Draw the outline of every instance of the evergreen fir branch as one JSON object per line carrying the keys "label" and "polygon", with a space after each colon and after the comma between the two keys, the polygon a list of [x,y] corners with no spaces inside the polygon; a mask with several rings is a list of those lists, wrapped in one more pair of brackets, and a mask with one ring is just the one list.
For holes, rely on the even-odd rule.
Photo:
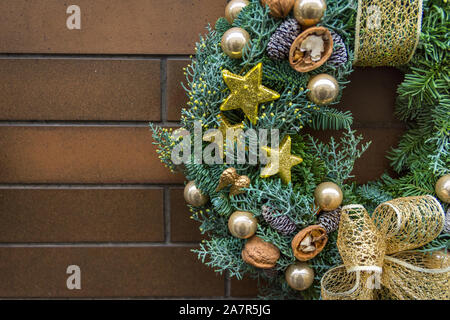
{"label": "evergreen fir branch", "polygon": [[231,236],[227,237],[215,237],[209,240],[203,240],[200,245],[200,249],[192,249],[191,251],[197,254],[198,259],[200,260],[206,265],[214,269],[215,272],[222,274],[228,271],[229,277],[235,277],[238,279],[242,279],[244,274],[250,272],[250,268],[241,258],[241,252],[243,248],[244,242],[240,239]]}
{"label": "evergreen fir branch", "polygon": [[322,107],[317,110],[317,112],[313,114],[312,119],[311,127],[316,130],[325,130],[330,129],[335,130],[339,130],[350,127],[353,121],[352,115],[350,111],[342,111],[332,108],[326,107]]}
{"label": "evergreen fir branch", "polygon": [[333,137],[331,137],[330,143],[326,144],[316,141],[313,137],[310,137],[310,147],[314,152],[316,156],[321,158],[324,161],[328,171],[327,177],[339,185],[343,185],[345,180],[353,177],[351,173],[353,169],[355,161],[362,156],[369,146],[370,142],[363,144],[358,148],[358,146],[362,140],[362,136],[355,136],[355,131],[347,128],[338,144]]}

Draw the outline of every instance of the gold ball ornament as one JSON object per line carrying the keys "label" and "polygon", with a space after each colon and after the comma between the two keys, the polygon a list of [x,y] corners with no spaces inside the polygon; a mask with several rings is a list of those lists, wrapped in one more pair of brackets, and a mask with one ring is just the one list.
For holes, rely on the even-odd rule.
{"label": "gold ball ornament", "polygon": [[295,290],[301,291],[305,290],[311,286],[314,280],[314,270],[310,267],[309,267],[307,263],[301,262],[296,262],[288,267],[285,272],[285,279],[289,286]]}
{"label": "gold ball ornament", "polygon": [[437,182],[435,186],[435,191],[437,195],[440,200],[446,203],[450,203],[450,173],[446,175],[442,176]]}
{"label": "gold ball ornament", "polygon": [[325,0],[296,0],[293,10],[294,16],[297,21],[304,27],[309,27],[314,25],[318,23],[322,18],[326,10],[327,6]]}
{"label": "gold ball ornament", "polygon": [[249,4],[249,0],[231,0],[227,5],[225,9],[225,17],[231,25],[242,9]]}
{"label": "gold ball ornament", "polygon": [[209,197],[208,196],[203,194],[196,186],[194,181],[189,181],[185,187],[184,192],[184,197],[186,202],[191,205],[197,207],[205,205],[209,199]]}
{"label": "gold ball ornament", "polygon": [[242,57],[242,53],[245,46],[250,40],[250,36],[246,30],[237,27],[233,27],[226,31],[223,35],[221,41],[221,45],[223,52],[229,56],[230,58],[237,59]]}
{"label": "gold ball ornament", "polygon": [[228,228],[230,232],[233,236],[238,238],[245,239],[252,237],[255,233],[257,229],[257,221],[255,217],[249,212],[241,211],[235,211],[230,217],[228,221]]}
{"label": "gold ball ornament", "polygon": [[310,79],[307,86],[308,90],[309,90],[307,94],[309,99],[313,102],[318,105],[325,105],[330,103],[334,101],[337,97],[339,93],[339,84],[333,76],[326,74],[318,74]]}
{"label": "gold ball ornament", "polygon": [[339,186],[334,183],[330,182],[325,182],[318,185],[314,192],[315,201],[318,206],[325,211],[331,211],[337,209],[341,204],[343,199],[343,195],[342,191]]}

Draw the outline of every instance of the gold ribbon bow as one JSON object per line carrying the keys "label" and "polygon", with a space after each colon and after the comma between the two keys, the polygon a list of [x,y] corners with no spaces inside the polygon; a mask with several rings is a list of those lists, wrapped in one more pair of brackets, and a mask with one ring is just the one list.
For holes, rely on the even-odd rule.
{"label": "gold ribbon bow", "polygon": [[377,207],[371,218],[362,205],[350,205],[342,207],[338,236],[337,245],[344,264],[326,272],[321,280],[321,291],[323,299],[357,299],[361,300],[378,299],[431,299],[448,300],[450,296],[450,259],[448,254],[427,253],[418,251],[408,251],[425,245],[437,237],[441,232],[444,226],[445,216],[442,207],[433,196],[423,196],[399,198],[383,203]]}

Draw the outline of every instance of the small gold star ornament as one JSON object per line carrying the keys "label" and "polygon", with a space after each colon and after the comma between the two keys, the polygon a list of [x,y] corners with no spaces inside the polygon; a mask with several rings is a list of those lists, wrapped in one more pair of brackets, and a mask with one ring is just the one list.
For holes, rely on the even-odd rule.
{"label": "small gold star ornament", "polygon": [[258,113],[258,106],[260,103],[269,102],[277,99],[281,96],[276,92],[262,85],[262,63],[259,63],[244,76],[241,76],[234,74],[227,70],[222,71],[224,80],[231,92],[231,93],[225,100],[220,107],[220,111],[224,111],[237,109],[241,109],[253,124],[256,124]]}
{"label": "small gold star ornament", "polygon": [[263,178],[266,178],[273,175],[278,174],[283,182],[287,184],[291,182],[291,168],[296,165],[300,164],[303,160],[301,157],[295,156],[291,154],[291,140],[290,136],[286,136],[281,143],[281,145],[278,149],[274,149],[267,147],[261,147],[266,151],[269,158],[269,162],[266,166],[261,172],[260,176]]}
{"label": "small gold star ornament", "polygon": [[219,117],[220,124],[218,129],[210,130],[203,135],[203,141],[207,142],[211,142],[217,144],[219,152],[220,157],[223,158],[224,156],[224,144],[226,141],[227,130],[231,130],[229,134],[233,134],[233,141],[236,141],[238,143],[242,143],[236,134],[236,131],[244,128],[244,124],[242,122],[234,125],[229,122],[226,117],[221,114]]}

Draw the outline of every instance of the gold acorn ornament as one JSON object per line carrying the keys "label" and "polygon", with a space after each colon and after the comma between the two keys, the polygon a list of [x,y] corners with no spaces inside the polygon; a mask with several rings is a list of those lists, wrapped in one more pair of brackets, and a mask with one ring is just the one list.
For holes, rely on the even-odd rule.
{"label": "gold acorn ornament", "polygon": [[242,239],[246,239],[252,237],[255,233],[257,229],[257,221],[255,217],[250,212],[240,211],[235,211],[230,217],[228,221],[228,228],[231,234],[235,237]]}
{"label": "gold acorn ornament", "polygon": [[264,6],[267,5],[270,9],[270,15],[277,18],[283,18],[287,16],[294,6],[295,0],[261,0],[261,4]]}
{"label": "gold acorn ornament", "polygon": [[249,4],[249,0],[231,0],[227,5],[225,9],[225,18],[227,19],[230,24],[232,24],[235,19],[239,14],[243,8]]}
{"label": "gold acorn ornament", "polygon": [[236,59],[241,58],[244,47],[250,42],[250,36],[247,31],[241,28],[237,27],[233,27],[226,31],[223,35],[221,41],[221,45],[223,52],[231,58]]}
{"label": "gold acorn ornament", "polygon": [[331,211],[336,209],[342,204],[343,198],[343,194],[341,188],[336,184],[332,182],[326,182],[319,184],[316,188],[314,192],[314,196],[316,204],[321,208],[321,210],[327,211]]}
{"label": "gold acorn ornament", "polygon": [[339,93],[339,84],[333,76],[326,74],[318,74],[310,79],[307,86],[308,91],[307,94],[308,98],[313,102],[318,105],[325,105],[329,104],[334,101],[337,97]]}
{"label": "gold acorn ornament", "polygon": [[296,20],[305,28],[315,25],[321,20],[326,10],[327,6],[325,0],[296,0],[293,9],[293,13]]}
{"label": "gold acorn ornament", "polygon": [[302,291],[308,289],[312,284],[314,280],[314,270],[310,267],[309,267],[307,263],[301,262],[296,262],[288,267],[285,272],[285,277],[286,281],[291,288],[295,290]]}
{"label": "gold acorn ornament", "polygon": [[208,202],[209,198],[208,196],[203,194],[196,186],[194,181],[189,181],[186,185],[184,189],[184,198],[187,203],[193,206],[197,207],[205,205]]}
{"label": "gold acorn ornament", "polygon": [[437,195],[440,200],[446,203],[450,203],[450,173],[446,175],[442,176],[437,182],[435,186],[435,191]]}

